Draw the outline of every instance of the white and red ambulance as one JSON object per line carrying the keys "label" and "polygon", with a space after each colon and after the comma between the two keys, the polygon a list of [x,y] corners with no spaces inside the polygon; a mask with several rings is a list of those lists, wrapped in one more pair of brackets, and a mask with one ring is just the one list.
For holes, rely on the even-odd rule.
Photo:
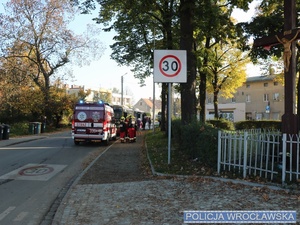
{"label": "white and red ambulance", "polygon": [[81,102],[76,104],[74,111],[72,122],[72,137],[76,146],[82,142],[103,142],[106,144],[108,144],[110,140],[116,140],[116,127],[114,119],[114,112],[113,108],[106,103],[101,101],[99,102]]}

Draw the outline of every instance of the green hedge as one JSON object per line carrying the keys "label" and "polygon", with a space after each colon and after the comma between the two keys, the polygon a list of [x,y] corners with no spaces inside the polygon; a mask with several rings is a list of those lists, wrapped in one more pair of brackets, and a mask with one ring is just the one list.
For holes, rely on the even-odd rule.
{"label": "green hedge", "polygon": [[234,123],[228,120],[224,119],[216,119],[212,120],[208,120],[207,123],[212,124],[214,127],[219,128],[225,130],[235,130],[235,128]]}
{"label": "green hedge", "polygon": [[11,124],[10,125],[10,136],[15,137],[13,136],[17,136],[28,135],[29,133],[29,123],[27,122],[19,122]]}
{"label": "green hedge", "polygon": [[180,149],[192,160],[196,159],[201,162],[212,167],[216,167],[217,163],[218,135],[218,129],[214,128],[211,124],[203,124],[199,122],[194,122],[189,124],[183,125],[178,120],[172,122],[172,132],[173,140]]}
{"label": "green hedge", "polygon": [[263,129],[271,129],[280,130],[281,126],[281,121],[242,121],[234,123],[230,121],[224,119],[216,120],[210,120],[205,124],[198,121],[193,122],[189,124],[183,125],[181,120],[177,119],[172,121],[172,139],[176,146],[188,156],[191,160],[196,159],[205,164],[214,168],[217,164],[218,135],[218,129],[227,130],[233,130],[256,129],[258,128]]}
{"label": "green hedge", "polygon": [[235,123],[235,126],[236,130],[253,129],[259,129],[257,128],[263,129],[280,130],[282,125],[281,121],[275,120],[262,120],[260,121],[240,121]]}

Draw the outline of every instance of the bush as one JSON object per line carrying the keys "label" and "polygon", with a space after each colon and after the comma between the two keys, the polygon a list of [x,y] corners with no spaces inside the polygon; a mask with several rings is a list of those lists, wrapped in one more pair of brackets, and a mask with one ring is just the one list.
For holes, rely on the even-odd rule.
{"label": "bush", "polygon": [[176,120],[172,120],[172,135],[171,135],[173,139],[175,137],[176,138],[176,142],[179,143],[181,143],[182,142],[181,137],[181,129],[182,123],[180,119],[174,119]]}
{"label": "bush", "polygon": [[29,133],[29,123],[27,122],[20,122],[16,123],[10,124],[10,136],[17,136],[28,135]]}
{"label": "bush", "polygon": [[217,119],[213,120],[209,120],[207,121],[208,123],[213,125],[214,127],[224,130],[235,130],[235,128],[234,123],[228,120],[224,119]]}
{"label": "bush", "polygon": [[265,120],[261,120],[263,121],[240,121],[235,123],[236,130],[254,129],[259,129],[276,130],[281,130],[281,121]]}
{"label": "bush", "polygon": [[[29,130],[29,122],[27,121],[22,121],[24,122],[20,122],[9,124],[10,128],[10,136],[13,137],[17,136],[32,135],[32,134]],[[57,128],[49,125],[46,125],[46,130],[45,130],[48,134],[48,132],[52,132],[62,130]],[[70,125],[65,125],[60,128],[66,129],[64,128],[70,128]]]}
{"label": "bush", "polygon": [[189,158],[194,160],[196,159],[201,162],[212,167],[216,167],[217,163],[218,134],[218,130],[214,128],[210,125],[205,125],[199,122],[195,122],[185,125],[180,125],[179,127],[176,121],[176,125],[172,126],[174,137],[174,141],[178,145],[182,152],[186,153]]}

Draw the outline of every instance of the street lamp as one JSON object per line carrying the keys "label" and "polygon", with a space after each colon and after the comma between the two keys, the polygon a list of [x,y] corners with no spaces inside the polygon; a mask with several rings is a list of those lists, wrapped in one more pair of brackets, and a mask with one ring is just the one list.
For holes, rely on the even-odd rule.
{"label": "street lamp", "polygon": [[128,73],[126,73],[122,75],[121,78],[121,106],[123,106],[123,77]]}

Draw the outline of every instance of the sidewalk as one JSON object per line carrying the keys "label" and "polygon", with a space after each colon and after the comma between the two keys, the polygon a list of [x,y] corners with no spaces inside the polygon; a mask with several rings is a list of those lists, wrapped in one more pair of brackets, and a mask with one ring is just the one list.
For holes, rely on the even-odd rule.
{"label": "sidewalk", "polygon": [[[278,188],[272,189],[266,186],[255,184],[249,185],[245,182],[235,182],[224,179],[200,178],[193,177],[183,178],[169,178],[165,176],[157,176],[149,178],[141,178],[136,180],[129,178],[125,180],[126,166],[130,166],[129,158],[140,152],[133,149],[141,147],[136,143],[126,145],[116,142],[98,157],[77,180],[69,190],[60,205],[53,220],[52,225],[102,225],[106,224],[113,225],[171,225],[183,224],[183,211],[192,210],[297,210],[297,224],[300,224],[300,192],[291,192]],[[81,182],[86,174],[92,177],[97,177],[99,183],[87,182]],[[108,184],[109,176],[113,176],[117,178]],[[98,170],[93,169],[96,165],[101,166]]]}
{"label": "sidewalk", "polygon": [[[5,140],[0,140],[0,147],[5,147],[21,143],[28,142],[34,140],[48,138],[46,137],[58,135],[63,132],[71,132],[67,129],[65,130],[63,130],[55,132],[48,132],[36,134],[28,135],[13,137],[9,137],[9,139]],[[70,136],[71,138],[71,133]]]}
{"label": "sidewalk", "polygon": [[13,137],[6,140],[0,140],[0,147],[5,147],[21,143],[28,142],[34,140],[46,138],[48,136],[45,134],[38,134],[34,135],[31,135],[19,137]]}

